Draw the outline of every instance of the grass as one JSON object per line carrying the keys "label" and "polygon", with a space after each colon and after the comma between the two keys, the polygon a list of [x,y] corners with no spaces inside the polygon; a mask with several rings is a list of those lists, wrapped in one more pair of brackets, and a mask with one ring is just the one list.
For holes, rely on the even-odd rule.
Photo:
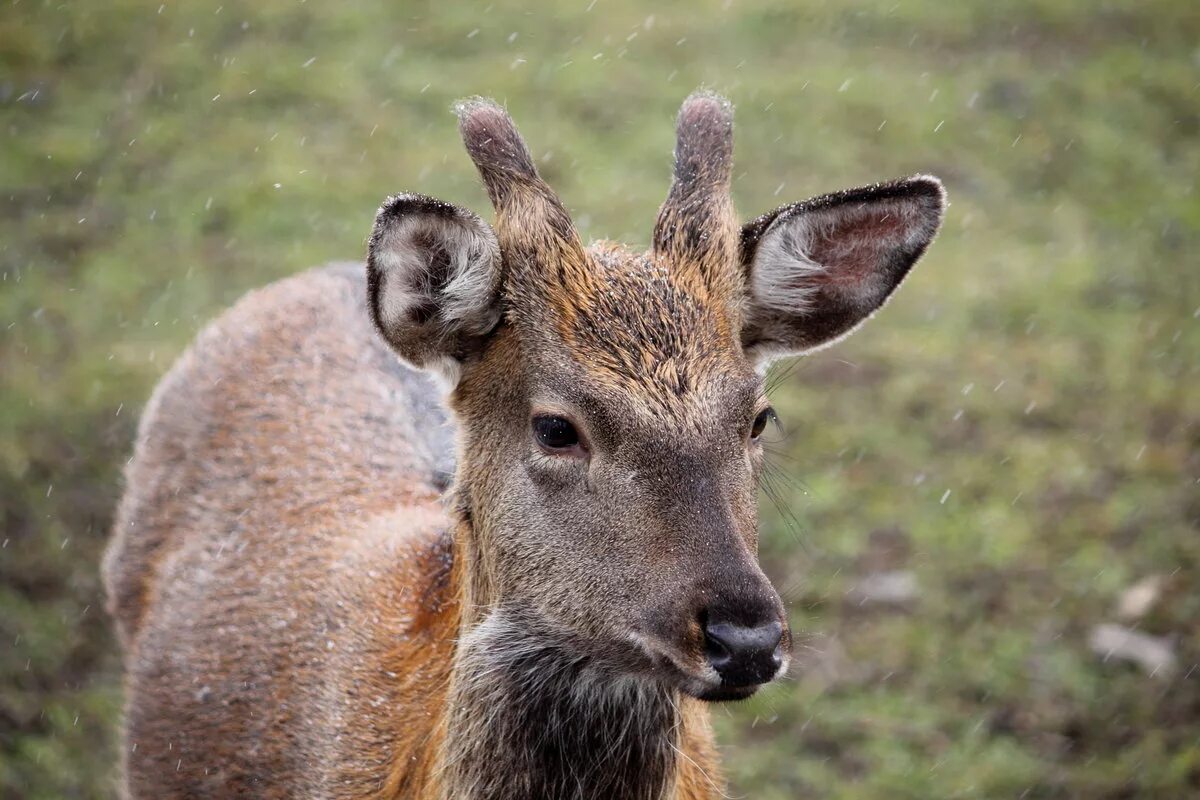
{"label": "grass", "polygon": [[[805,646],[791,681],[716,714],[734,795],[758,798],[1166,798],[1200,794],[1200,446],[1200,196],[1199,16],[1189,2],[1011,0],[1007,2],[669,2],[649,10],[627,0],[601,0],[523,10],[462,4],[269,0],[177,4],[7,1],[0,8],[0,464],[0,797],[112,798],[120,673],[96,572],[137,416],[154,382],[203,323],[248,288],[330,259],[360,256],[374,209],[385,194],[410,188],[486,211],[487,203],[453,130],[452,100],[476,92],[505,100],[586,235],[644,243],[668,182],[673,110],[699,84],[727,93],[739,107],[735,195],[746,216],[817,193],[916,171],[942,175],[952,201],[943,235],[895,301],[856,337],[781,374],[775,396],[783,420],[771,501],[764,497],[763,562],[786,595]],[[1089,652],[1088,630],[1113,619],[1121,591],[1146,575],[1163,575],[1164,596],[1137,626],[1174,642],[1176,670],[1155,676]],[[854,587],[880,568],[911,572],[918,594],[900,609],[858,603]]]}

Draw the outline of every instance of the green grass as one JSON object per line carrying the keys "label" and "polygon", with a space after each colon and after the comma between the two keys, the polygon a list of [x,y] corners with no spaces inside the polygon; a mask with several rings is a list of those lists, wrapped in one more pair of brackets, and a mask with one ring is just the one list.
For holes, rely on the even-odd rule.
{"label": "green grass", "polygon": [[[455,134],[452,100],[481,93],[505,100],[586,235],[644,243],[667,184],[674,109],[699,84],[727,93],[738,106],[736,197],[745,216],[816,193],[922,170],[943,176],[952,199],[943,235],[895,301],[851,341],[802,361],[775,393],[788,433],[777,442],[779,511],[764,498],[764,564],[786,594],[803,644],[792,680],[716,715],[735,796],[759,798],[1156,798],[1200,795],[1200,658],[1200,194],[1199,16],[1190,2],[1014,0],[1010,2],[671,2],[649,10],[627,0],[600,0],[524,10],[450,3],[247,1],[188,3],[4,1],[0,9],[0,346],[0,797],[111,797],[120,673],[96,572],[137,416],[153,383],[202,324],[246,289],[329,259],[360,256],[375,206],[389,192],[415,189],[486,211],[487,203]],[[1120,591],[1151,573],[1166,576],[1165,596],[1139,626],[1174,639],[1178,669],[1156,678],[1088,651],[1090,626],[1112,620]],[[920,593],[905,610],[859,606],[850,589],[879,564],[912,571]]]}

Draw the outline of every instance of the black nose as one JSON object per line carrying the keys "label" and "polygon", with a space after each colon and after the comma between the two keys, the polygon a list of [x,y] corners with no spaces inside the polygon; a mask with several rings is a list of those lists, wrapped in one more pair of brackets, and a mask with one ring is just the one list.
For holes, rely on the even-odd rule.
{"label": "black nose", "polygon": [[717,671],[724,685],[731,687],[744,687],[762,684],[774,678],[782,662],[780,647],[783,631],[782,625],[778,620],[750,627],[734,623],[710,620],[704,625],[706,654],[709,664]]}

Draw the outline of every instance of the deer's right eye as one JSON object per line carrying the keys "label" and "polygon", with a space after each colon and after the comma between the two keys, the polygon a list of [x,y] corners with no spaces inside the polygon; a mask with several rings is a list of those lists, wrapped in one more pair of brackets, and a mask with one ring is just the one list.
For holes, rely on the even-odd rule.
{"label": "deer's right eye", "polygon": [[751,439],[757,441],[764,432],[767,425],[771,420],[776,418],[776,413],[773,408],[767,407],[758,414],[753,422],[750,435]]}
{"label": "deer's right eye", "polygon": [[543,448],[553,451],[566,451],[580,446],[580,439],[577,431],[570,421],[560,416],[548,416],[537,416],[532,421],[533,432],[537,441]]}

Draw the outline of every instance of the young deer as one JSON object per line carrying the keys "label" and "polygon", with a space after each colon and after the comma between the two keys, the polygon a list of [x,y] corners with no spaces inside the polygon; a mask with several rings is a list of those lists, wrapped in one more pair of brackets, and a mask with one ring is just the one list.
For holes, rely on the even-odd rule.
{"label": "young deer", "polygon": [[[732,113],[726,100],[704,92],[688,98],[679,114],[674,180],[645,254],[602,242],[586,249],[503,108],[482,99],[459,108],[461,133],[497,212],[493,227],[469,211],[420,195],[391,196],[376,215],[366,270],[346,264],[305,273],[252,293],[206,329],[160,384],[143,418],[104,574],[127,659],[124,794],[134,798],[711,798],[722,792],[705,702],[747,697],[786,668],[790,640],[783,604],[757,564],[756,480],[764,460],[759,436],[772,417],[761,378],[771,358],[816,349],[847,334],[885,302],[932,240],[943,213],[944,193],[937,179],[920,176],[787,205],[739,227],[730,200]],[[447,384],[456,433],[433,385],[420,369]]]}

